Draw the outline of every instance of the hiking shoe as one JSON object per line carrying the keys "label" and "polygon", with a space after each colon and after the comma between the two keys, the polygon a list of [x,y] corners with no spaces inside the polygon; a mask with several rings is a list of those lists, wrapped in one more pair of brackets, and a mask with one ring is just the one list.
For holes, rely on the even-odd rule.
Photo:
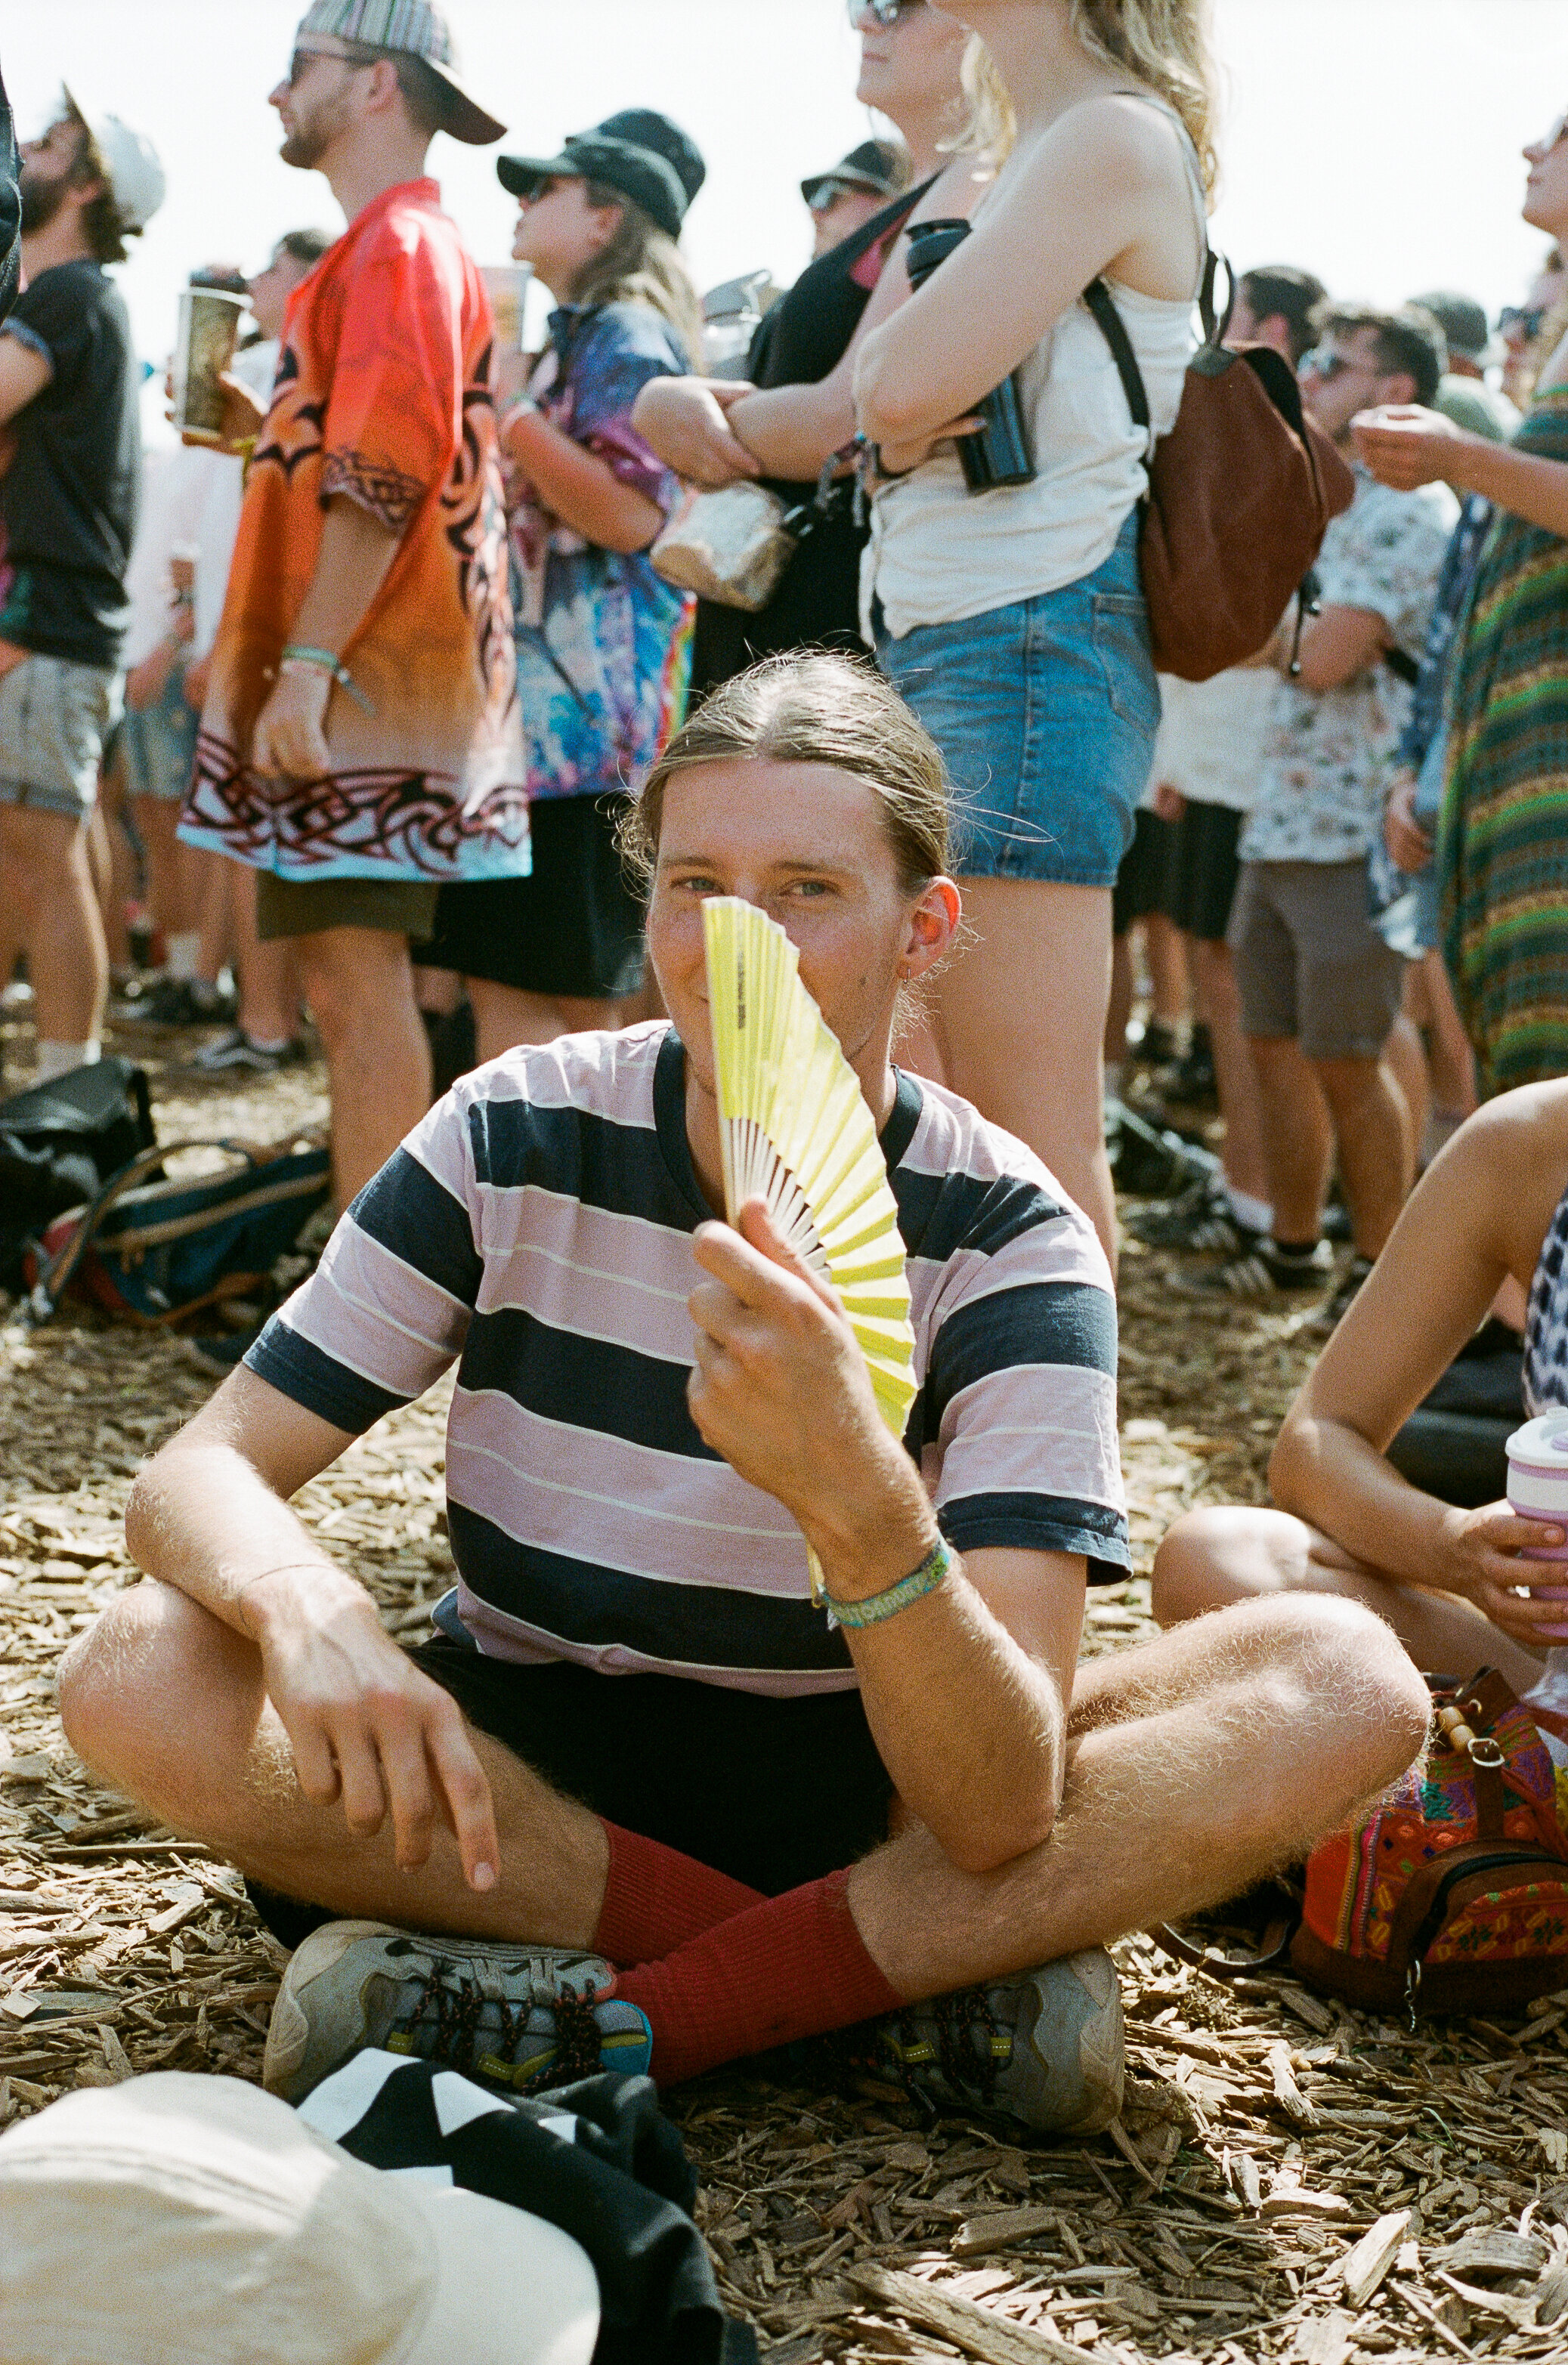
{"label": "hiking shoe", "polygon": [[615,1976],[610,1963],[588,1953],[411,1933],[369,1921],[335,1921],[314,1930],[292,1955],[274,2009],[263,2063],[264,2086],[294,2104],[353,2055],[370,2046],[433,2061],[506,2090],[527,2092],[608,2071],[626,2075],[647,2073],[653,2036],[645,2016],[636,2006],[609,2000]]}
{"label": "hiking shoe", "polygon": [[227,1029],[224,1034],[192,1055],[186,1065],[190,1070],[208,1075],[241,1071],[262,1074],[274,1073],[298,1063],[305,1056],[305,1046],[296,1038],[276,1047],[258,1045],[238,1025]]}
{"label": "hiking shoe", "polygon": [[1319,1290],[1333,1272],[1333,1250],[1329,1241],[1321,1239],[1308,1256],[1283,1256],[1266,1236],[1235,1258],[1220,1265],[1186,1275],[1178,1271],[1170,1274],[1170,1286],[1179,1294],[1220,1296],[1260,1302],[1298,1292]]}
{"label": "hiking shoe", "polygon": [[1187,1052],[1159,1071],[1155,1082],[1162,1096],[1186,1107],[1217,1107],[1216,1082],[1209,1029],[1200,1023],[1194,1026]]}
{"label": "hiking shoe", "polygon": [[1312,1327],[1332,1331],[1338,1326],[1372,1272],[1374,1261],[1357,1254],[1352,1258],[1347,1270],[1332,1295],[1312,1318]]}
{"label": "hiking shoe", "polygon": [[1124,2027],[1118,1980],[1108,1953],[1096,1946],[1010,1978],[917,2003],[876,2023],[877,2069],[930,2105],[1000,2112],[1041,2133],[1086,2135],[1103,2129],[1120,2113],[1124,2078]]}

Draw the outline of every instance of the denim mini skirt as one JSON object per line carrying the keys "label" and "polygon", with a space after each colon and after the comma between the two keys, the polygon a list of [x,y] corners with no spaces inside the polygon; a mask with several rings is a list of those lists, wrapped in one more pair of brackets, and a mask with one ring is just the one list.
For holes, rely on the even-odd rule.
{"label": "denim mini skirt", "polygon": [[1110,888],[1133,837],[1135,814],[1148,780],[1161,706],[1137,560],[1138,512],[1129,514],[1109,556],[1095,572],[1066,587],[958,622],[914,627],[900,639],[880,632],[876,649],[880,668],[937,743],[953,783],[959,875],[1024,879]]}

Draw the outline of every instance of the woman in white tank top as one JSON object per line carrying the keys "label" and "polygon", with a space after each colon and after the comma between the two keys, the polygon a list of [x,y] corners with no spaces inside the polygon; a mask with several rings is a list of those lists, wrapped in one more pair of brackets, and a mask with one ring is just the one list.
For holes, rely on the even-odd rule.
{"label": "woman in white tank top", "polygon": [[[880,454],[865,600],[881,666],[939,743],[969,822],[963,893],[978,942],[938,983],[938,1022],[948,1082],[1041,1155],[1114,1249],[1114,1208],[1103,1140],[1101,1048],[1109,991],[1112,887],[1149,768],[1159,706],[1137,560],[1137,507],[1146,489],[1149,440],[1134,424],[1108,345],[1080,297],[1097,274],[1105,276],[1143,370],[1156,435],[1173,425],[1191,351],[1212,168],[1201,0],[943,0],[987,45],[1016,110],[1017,140],[965,241],[863,345],[855,385],[859,426]],[[950,438],[987,392],[1015,372],[1036,475],[1029,484],[969,493]]]}

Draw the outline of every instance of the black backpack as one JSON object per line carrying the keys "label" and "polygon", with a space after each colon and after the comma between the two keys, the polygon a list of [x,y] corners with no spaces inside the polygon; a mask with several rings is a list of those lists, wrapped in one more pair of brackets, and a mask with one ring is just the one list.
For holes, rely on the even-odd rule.
{"label": "black backpack", "polygon": [[63,1211],[95,1198],[103,1184],[156,1142],[145,1071],[121,1058],[108,1057],[0,1101],[0,1287],[16,1295],[24,1286],[23,1247]]}

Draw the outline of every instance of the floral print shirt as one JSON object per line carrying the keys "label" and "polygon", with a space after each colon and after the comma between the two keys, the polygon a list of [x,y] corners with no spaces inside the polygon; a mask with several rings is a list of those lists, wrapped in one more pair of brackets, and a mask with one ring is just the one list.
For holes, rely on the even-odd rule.
{"label": "floral print shirt", "polygon": [[[1410,706],[1411,688],[1380,659],[1334,689],[1318,694],[1282,677],[1274,689],[1258,796],[1238,847],[1242,860],[1332,862],[1364,859],[1377,833],[1383,794]],[[1438,485],[1406,493],[1383,488],[1358,466],[1356,497],[1350,510],[1330,522],[1317,565],[1322,605],[1371,611],[1383,618],[1391,644],[1414,663],[1421,657],[1441,566],[1459,510],[1450,492]]]}
{"label": "floral print shirt", "polygon": [[[656,575],[646,550],[623,555],[593,544],[543,508],[528,486],[515,487],[510,528],[517,577],[517,666],[531,799],[622,791],[639,785],[681,717],[689,674],[694,601]],[[682,496],[678,481],[632,428],[630,414],[638,392],[655,376],[688,375],[691,364],[674,330],[651,305],[619,301],[590,309],[561,308],[549,318],[550,340],[529,388],[549,422],[605,461],[618,479],[651,499],[668,518]]]}

